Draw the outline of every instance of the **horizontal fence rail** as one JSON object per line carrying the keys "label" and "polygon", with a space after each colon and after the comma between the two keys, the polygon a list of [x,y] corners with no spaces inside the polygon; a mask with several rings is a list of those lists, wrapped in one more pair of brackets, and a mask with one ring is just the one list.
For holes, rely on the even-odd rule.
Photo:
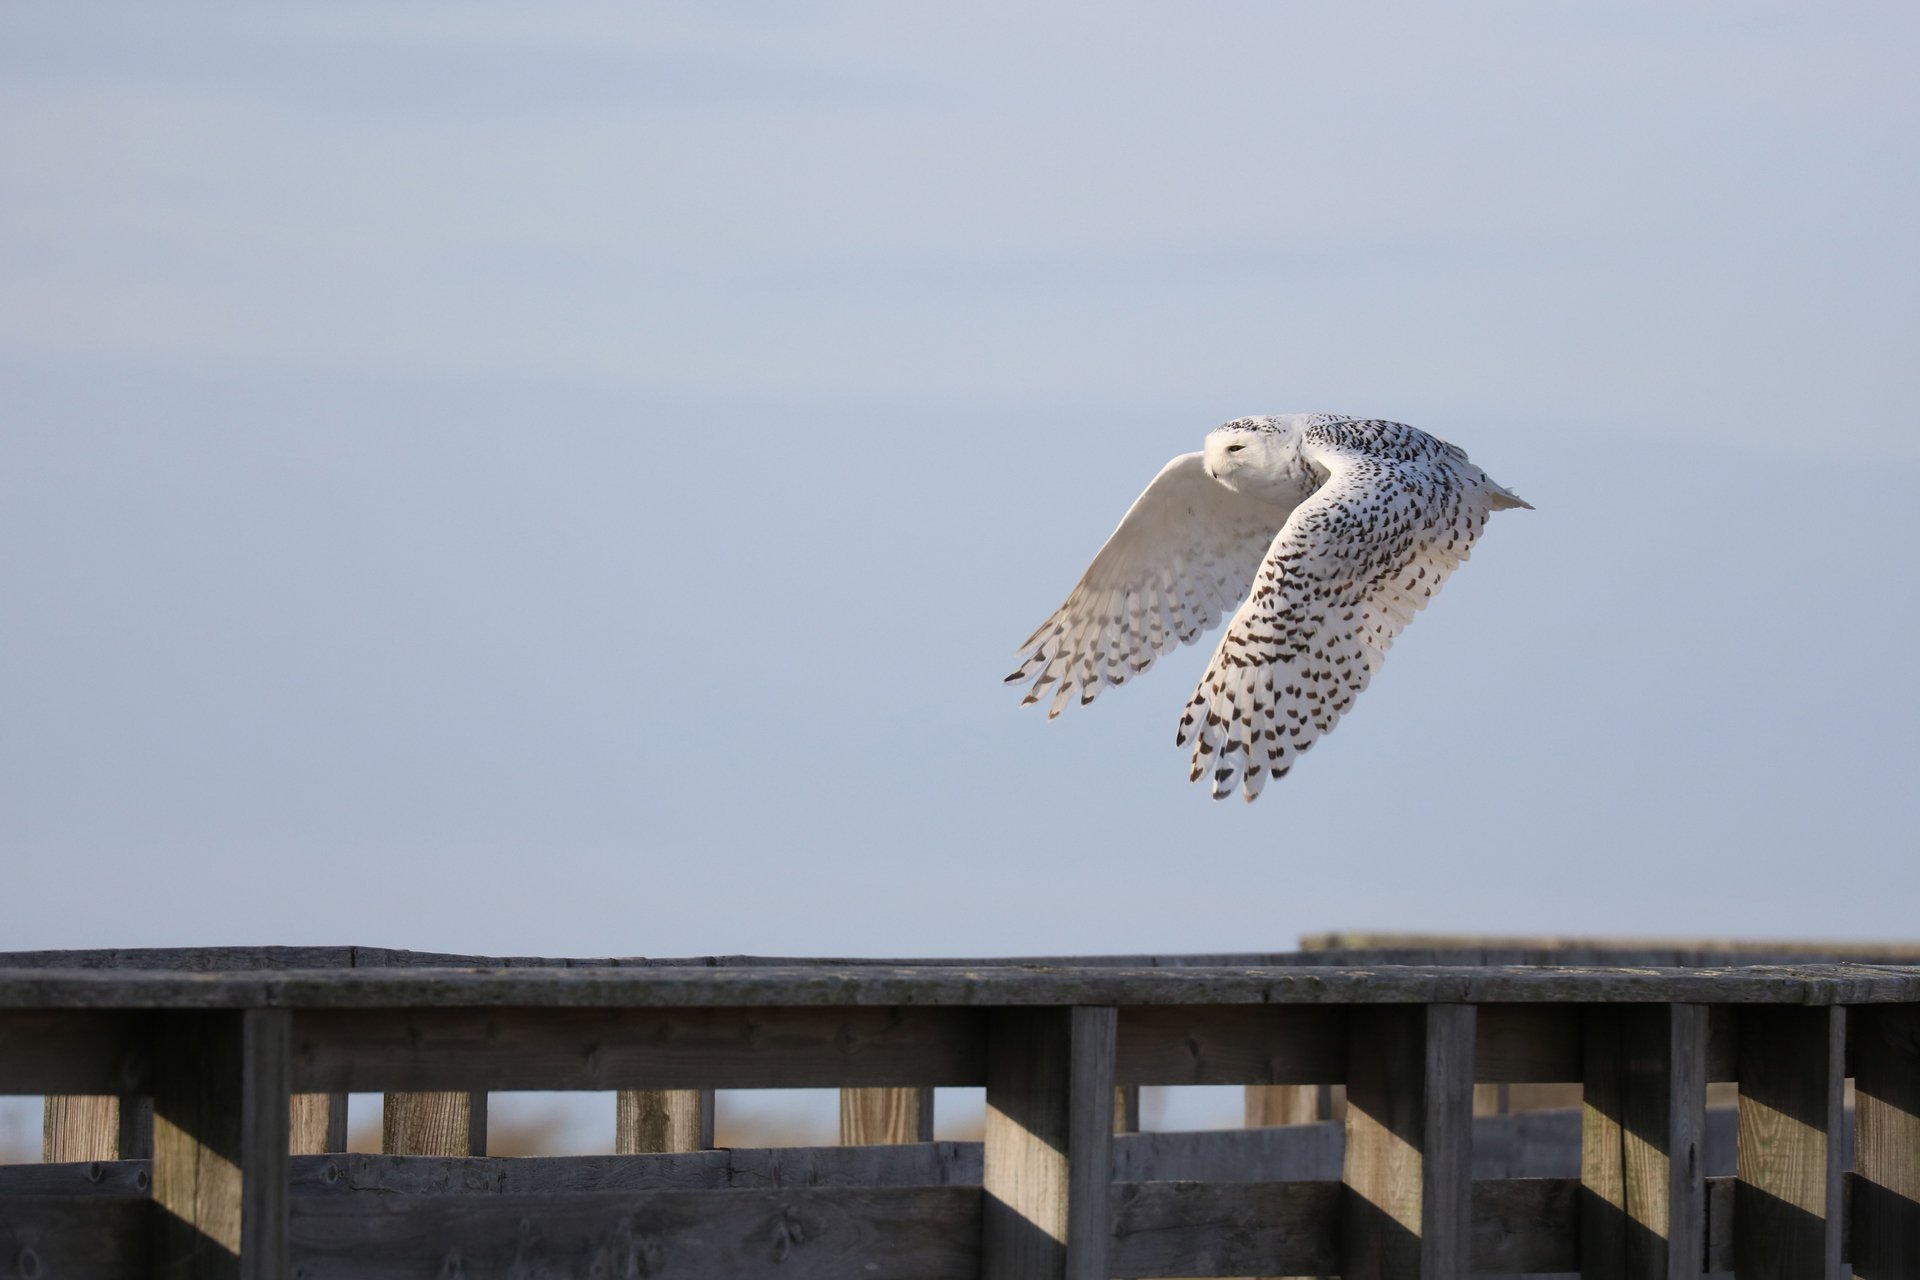
{"label": "horizontal fence rail", "polygon": [[[1554,965],[1512,961],[1529,948],[1488,945],[1413,964],[1348,947],[1281,955],[923,962],[477,958],[347,947],[0,954],[0,1092],[50,1095],[48,1163],[0,1168],[0,1276],[173,1277],[931,1277],[1453,1277],[1510,1275],[1920,1278],[1920,970],[1897,948],[1742,965],[1733,950],[1648,948],[1730,962],[1659,966],[1625,951]],[[485,1156],[488,1090],[618,1090],[620,1135],[613,1156],[512,1159]],[[1341,1120],[1202,1134],[1137,1134],[1132,1088],[1218,1084],[1344,1092]],[[897,1145],[712,1151],[713,1089],[841,1087],[843,1134]],[[929,1142],[933,1087],[984,1087],[987,1131],[981,1143]],[[389,1095],[386,1154],[344,1154],[344,1094]],[[1544,1084],[1574,1087],[1577,1111],[1475,1116],[1483,1090]],[[1732,1087],[1732,1106],[1708,1106],[1709,1089]]]}

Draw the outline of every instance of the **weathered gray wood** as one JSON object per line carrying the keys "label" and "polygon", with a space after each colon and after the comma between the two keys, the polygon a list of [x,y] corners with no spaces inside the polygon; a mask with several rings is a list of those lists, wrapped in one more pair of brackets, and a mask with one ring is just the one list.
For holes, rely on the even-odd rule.
{"label": "weathered gray wood", "polygon": [[347,1142],[348,1096],[344,1093],[303,1093],[293,1095],[290,1108],[290,1151],[297,1155],[320,1154],[345,1151]]}
{"label": "weathered gray wood", "polygon": [[1108,1251],[1116,1013],[1112,1008],[995,1010],[989,1020],[983,1184],[982,1261],[984,1280],[1106,1280]]}
{"label": "weathered gray wood", "polygon": [[0,1008],[126,1009],[284,1007],[303,1009],[485,1008],[497,1016],[517,1008],[689,1008],[874,1006],[1241,1005],[1386,1005],[1412,1003],[1659,1002],[1806,1005],[1920,1003],[1920,967],[1805,965],[1685,970],[1450,966],[1392,968],[1071,968],[1055,969],[920,967],[505,969],[499,970],[387,969],[201,974],[43,970],[0,970]]}
{"label": "weathered gray wood", "polygon": [[84,1096],[139,1095],[149,1091],[149,1015],[110,1010],[0,1009],[0,1094],[80,1095]]}
{"label": "weathered gray wood", "polygon": [[1824,1280],[1839,1276],[1844,1217],[1841,1211],[1844,1118],[1845,1010],[1837,1007],[1801,1009],[1767,1007],[1742,1010],[1739,1031],[1739,1139],[1735,1261],[1741,1280]]}
{"label": "weathered gray wood", "polygon": [[1124,1008],[1119,1015],[1117,1077],[1127,1084],[1168,1085],[1319,1085],[1344,1080],[1346,1061],[1345,1009],[1309,1006],[1178,1005]]}
{"label": "weathered gray wood", "polygon": [[619,1155],[688,1152],[712,1148],[714,1141],[714,1091],[710,1089],[687,1090],[631,1090],[619,1092],[616,1098],[616,1120],[615,1153]]}
{"label": "weathered gray wood", "polygon": [[77,1198],[57,1194],[0,1198],[0,1274],[12,1280],[59,1280],[78,1276],[88,1280],[148,1280],[149,1240],[151,1233],[151,1202],[144,1196],[105,1196]]}
{"label": "weathered gray wood", "polygon": [[932,1087],[916,1088],[847,1088],[840,1091],[840,1141],[845,1145],[894,1144],[932,1141],[935,1100]]}
{"label": "weathered gray wood", "polygon": [[968,1187],[836,1188],[828,1190],[700,1191],[485,1197],[300,1197],[290,1221],[291,1255],[301,1280],[400,1280],[459,1275],[475,1280],[521,1276],[645,1275],[651,1280],[839,1280],[854,1275],[889,1280],[975,1280],[980,1274],[980,1190]]}
{"label": "weathered gray wood", "polygon": [[150,1190],[151,1160],[134,1160],[0,1165],[0,1199],[49,1195],[80,1197],[146,1196]]}
{"label": "weathered gray wood", "polygon": [[1212,1277],[1333,1274],[1340,1266],[1338,1214],[1342,1189],[1337,1181],[1316,1182],[1211,1184],[1187,1182],[1119,1182],[1111,1188],[1112,1243],[1108,1273],[1118,1280],[1136,1277]]}
{"label": "weathered gray wood", "polygon": [[1854,1177],[1851,1184],[1852,1271],[1859,1280],[1899,1280],[1920,1275],[1920,1007],[1907,1006],[1850,1010],[1851,1062],[1856,1088]]}
{"label": "weathered gray wood", "polygon": [[1342,1236],[1345,1280],[1464,1280],[1469,1265],[1471,1209],[1471,1161],[1475,1012],[1471,1006],[1434,1004],[1350,1010]]}
{"label": "weathered gray wood", "polygon": [[[982,1144],[936,1142],[901,1146],[729,1149],[672,1154],[615,1156],[427,1158],[354,1153],[329,1157],[296,1157],[292,1163],[291,1186],[293,1195],[399,1196],[404,1195],[507,1196],[665,1190],[704,1190],[890,1186],[981,1185]],[[8,1184],[0,1178],[0,1196]]]}
{"label": "weathered gray wood", "polygon": [[161,1021],[155,1029],[152,1197],[155,1204],[154,1275],[179,1280],[283,1280],[286,1275],[286,1214],[289,1148],[289,1016],[285,1010],[253,1009],[241,1011],[175,1014]]}
{"label": "weathered gray wood", "polygon": [[140,1159],[151,1155],[152,1127],[151,1099],[135,1095],[49,1095],[43,1104],[42,1161],[48,1163]]}
{"label": "weathered gray wood", "polygon": [[1582,1143],[1582,1206],[1580,1265],[1583,1280],[1692,1280],[1700,1274],[1705,1229],[1705,1112],[1706,1010],[1698,1005],[1593,1006],[1585,1010],[1585,1098]]}
{"label": "weathered gray wood", "polygon": [[1471,1260],[1475,1274],[1574,1273],[1580,1266],[1578,1243],[1580,1185],[1577,1179],[1523,1178],[1474,1182],[1472,1190]]}
{"label": "weathered gray wood", "polygon": [[387,1093],[383,1100],[382,1151],[390,1155],[452,1157],[485,1155],[486,1151],[487,1117],[487,1094],[482,1091],[405,1091]]}
{"label": "weathered gray wood", "polygon": [[295,1087],[327,1091],[528,1089],[657,1090],[854,1085],[978,1085],[984,1082],[983,1014],[975,1009],[872,1008],[506,1009],[399,1008],[376,1010],[304,1010],[295,1015]]}

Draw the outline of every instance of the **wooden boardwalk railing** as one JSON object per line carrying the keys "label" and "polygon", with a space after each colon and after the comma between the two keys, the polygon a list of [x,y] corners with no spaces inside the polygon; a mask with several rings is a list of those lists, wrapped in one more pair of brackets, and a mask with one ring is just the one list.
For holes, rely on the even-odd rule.
{"label": "wooden boardwalk railing", "polygon": [[[1680,1276],[1920,1278],[1920,968],[1858,963],[1685,968],[1399,965],[1261,957],[1257,963],[511,962],[336,949],[322,952],[41,953],[0,957],[0,1092],[122,1098],[121,1118],[151,1099],[152,1158],[0,1168],[0,1277],[748,1277],[1055,1278],[1248,1276],[1463,1277],[1477,1273]],[[985,1143],[511,1160],[468,1155],[293,1155],[293,1096],[366,1092],[477,1095],[516,1088],[617,1090],[653,1096],[736,1088],[928,1089],[985,1086]],[[1200,1084],[1345,1086],[1344,1123],[1196,1137],[1114,1135],[1116,1087]],[[1576,1176],[1486,1176],[1488,1136],[1527,1117],[1473,1121],[1474,1084],[1579,1083],[1584,1099]],[[1739,1084],[1733,1173],[1711,1177],[1710,1081]],[[1857,1092],[1854,1150],[1849,1154],[1843,1085]],[[138,1125],[115,1124],[116,1156],[138,1141]]]}

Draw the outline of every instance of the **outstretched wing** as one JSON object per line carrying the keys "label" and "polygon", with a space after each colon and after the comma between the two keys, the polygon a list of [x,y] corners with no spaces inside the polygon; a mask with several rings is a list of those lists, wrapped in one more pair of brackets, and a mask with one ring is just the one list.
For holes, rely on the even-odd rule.
{"label": "outstretched wing", "polygon": [[1250,594],[1233,618],[1180,722],[1177,744],[1194,744],[1192,779],[1210,774],[1216,800],[1240,787],[1250,802],[1268,779],[1284,776],[1299,755],[1336,724],[1381,665],[1394,639],[1465,558],[1494,506],[1516,504],[1458,450],[1399,423],[1349,422],[1307,429],[1302,454],[1329,472],[1328,480],[1293,512],[1258,571]]}
{"label": "outstretched wing", "polygon": [[1172,459],[1134,503],[1061,607],[1021,645],[1022,661],[1006,682],[1033,681],[1021,705],[1035,703],[1051,688],[1050,718],[1059,714],[1077,689],[1083,706],[1103,691],[1147,670],[1158,656],[1197,638],[1244,598],[1259,562],[1288,516],[1288,509],[1229,491],[1205,473],[1202,453],[1190,453]]}

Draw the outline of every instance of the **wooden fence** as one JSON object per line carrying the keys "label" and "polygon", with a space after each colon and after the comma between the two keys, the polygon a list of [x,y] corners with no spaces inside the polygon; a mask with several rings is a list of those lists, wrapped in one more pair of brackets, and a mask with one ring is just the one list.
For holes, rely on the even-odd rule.
{"label": "wooden fence", "polygon": [[[1920,967],[1864,962],[1693,966],[1399,963],[1326,949],[1278,956],[963,962],[482,960],[345,948],[0,955],[0,1092],[50,1095],[48,1153],[89,1159],[0,1169],[0,1277],[354,1277],[1021,1278],[1501,1275],[1819,1277],[1920,1278]],[[1117,1088],[1215,1084],[1346,1089],[1343,1121],[1204,1135],[1115,1135]],[[622,1090],[615,1156],[509,1160],[484,1156],[485,1093],[519,1089]],[[905,1145],[640,1154],[710,1144],[711,1089],[842,1087],[844,1133]],[[1474,1085],[1579,1084],[1584,1102],[1574,1143],[1568,1117],[1473,1117]],[[984,1085],[988,1111],[983,1144],[926,1143],[929,1089]],[[388,1094],[387,1154],[345,1156],[340,1098],[356,1091]],[[1738,1110],[1717,1121],[1704,1103],[1709,1082],[1738,1082]],[[1566,1169],[1525,1169],[1528,1126]],[[1846,1083],[1857,1097],[1849,1143]]]}

